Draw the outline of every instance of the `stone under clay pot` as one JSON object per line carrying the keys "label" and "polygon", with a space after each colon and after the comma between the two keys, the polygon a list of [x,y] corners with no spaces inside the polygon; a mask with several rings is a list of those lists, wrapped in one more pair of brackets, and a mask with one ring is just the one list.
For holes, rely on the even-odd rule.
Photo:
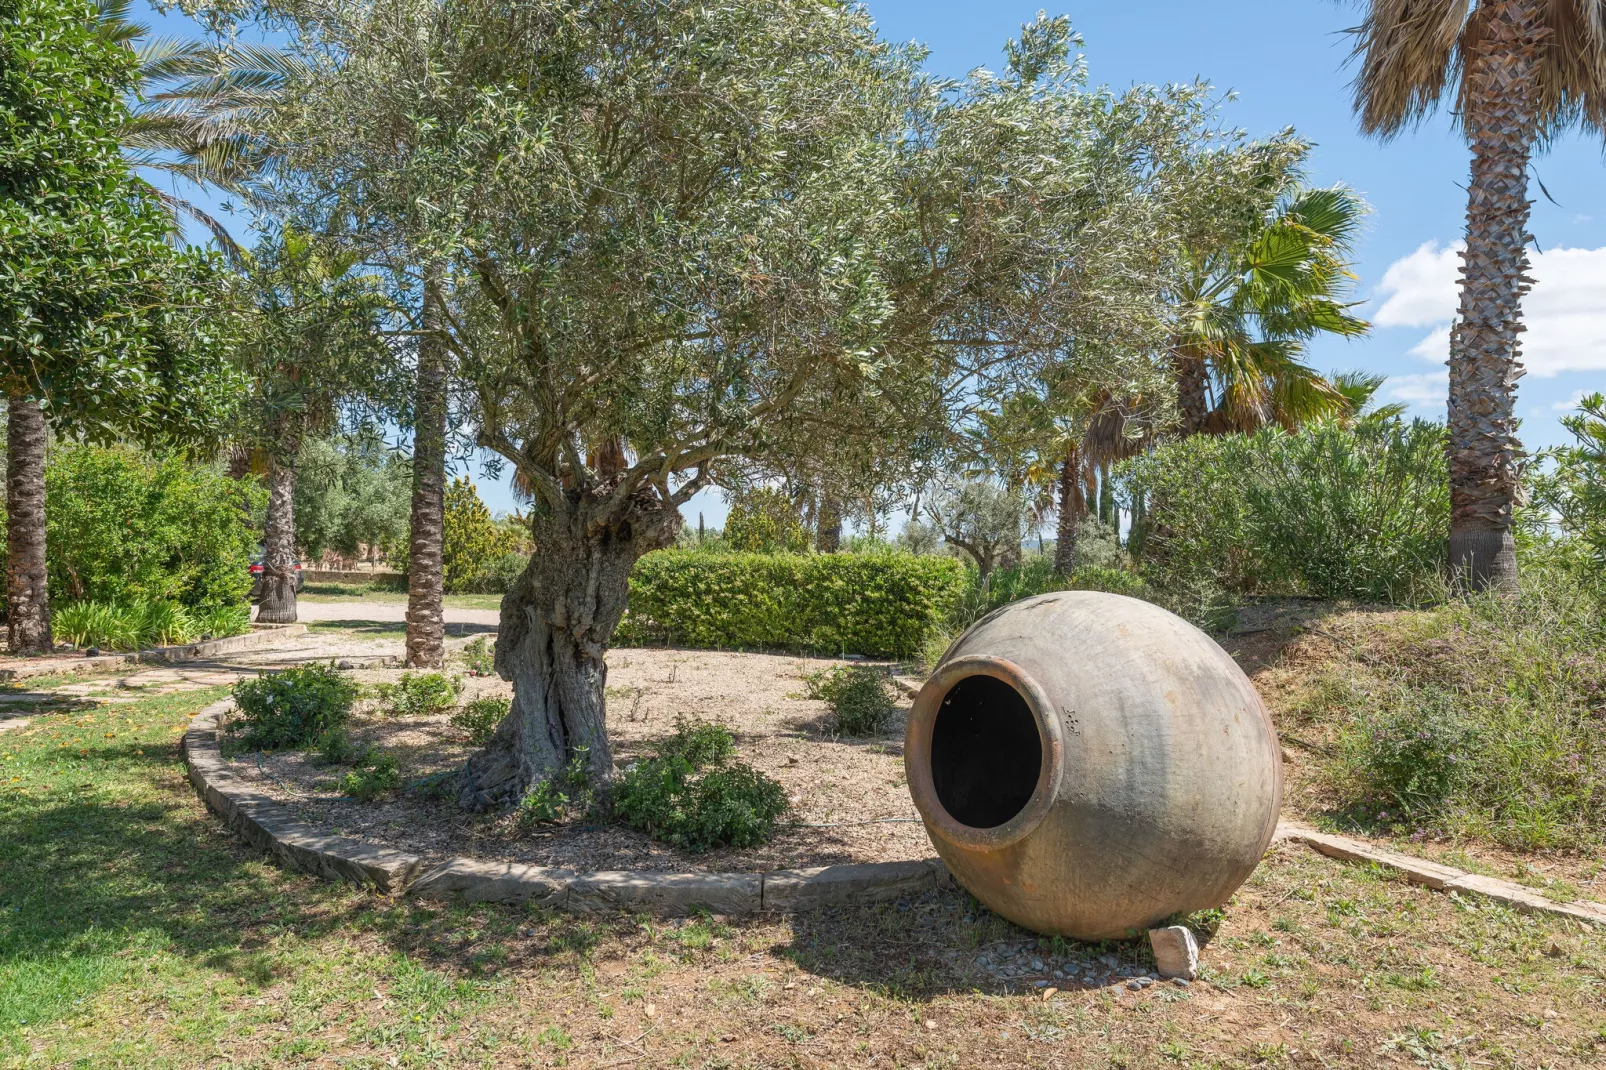
{"label": "stone under clay pot", "polygon": [[1141,600],[1111,594],[1066,591],[1025,599],[988,614],[954,643],[916,698],[906,726],[905,763],[911,794],[938,852],[961,885],[998,914],[1033,931],[1088,940],[1133,936],[1174,914],[1223,905],[1261,860],[1273,836],[1283,795],[1280,750],[1270,718],[1250,681],[1215,641],[1176,615]]}

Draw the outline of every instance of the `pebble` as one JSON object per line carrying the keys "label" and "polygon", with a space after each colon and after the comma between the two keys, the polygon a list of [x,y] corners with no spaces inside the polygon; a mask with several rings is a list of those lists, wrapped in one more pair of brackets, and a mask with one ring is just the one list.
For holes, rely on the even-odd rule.
{"label": "pebble", "polygon": [[1134,991],[1138,991],[1148,987],[1154,983],[1152,979],[1145,976],[1131,979],[1127,983],[1127,988]]}
{"label": "pebble", "polygon": [[1033,958],[1030,963],[1032,970],[1040,972],[1044,970],[1045,966],[1042,960],[1037,958]]}
{"label": "pebble", "polygon": [[1180,988],[1187,988],[1191,986],[1191,982],[1185,978],[1178,977],[1171,980],[1173,984]]}
{"label": "pebble", "polygon": [[1115,968],[1119,966],[1119,960],[1116,956],[1109,954],[1099,956],[1098,961],[1102,964],[1111,968]]}
{"label": "pebble", "polygon": [[1039,979],[1034,982],[1034,987],[1041,989],[1048,987],[1050,982],[1045,979]]}

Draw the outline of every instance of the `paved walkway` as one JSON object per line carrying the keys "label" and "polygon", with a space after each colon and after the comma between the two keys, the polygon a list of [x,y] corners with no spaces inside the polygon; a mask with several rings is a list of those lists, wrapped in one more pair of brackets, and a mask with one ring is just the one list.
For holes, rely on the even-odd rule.
{"label": "paved walkway", "polygon": [[[359,621],[388,623],[404,623],[406,618],[406,605],[399,603],[348,601],[317,602],[298,600],[297,609],[299,622]],[[448,607],[444,608],[444,620],[448,626],[457,625],[488,627],[494,630],[500,621],[500,611],[495,609],[468,609]],[[453,629],[451,634],[467,634],[467,632]]]}

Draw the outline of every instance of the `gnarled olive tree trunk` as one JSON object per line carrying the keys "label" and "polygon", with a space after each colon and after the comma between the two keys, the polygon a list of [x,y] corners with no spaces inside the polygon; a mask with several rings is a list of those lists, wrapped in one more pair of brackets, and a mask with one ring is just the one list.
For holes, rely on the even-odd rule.
{"label": "gnarled olive tree trunk", "polygon": [[297,474],[296,457],[299,447],[299,435],[290,435],[281,438],[271,458],[267,475],[269,495],[264,544],[264,561],[257,617],[259,623],[288,624],[297,621],[295,516],[294,495]]}
{"label": "gnarled olive tree trunk", "polygon": [[1473,149],[1458,319],[1452,331],[1448,405],[1448,460],[1452,510],[1449,553],[1451,569],[1474,589],[1514,587],[1518,575],[1511,521],[1520,486],[1520,448],[1514,415],[1515,383],[1520,374],[1521,297],[1529,289],[1527,167],[1537,132],[1540,97],[1540,50],[1546,31],[1544,0],[1507,0],[1479,6],[1479,15],[1487,13],[1480,49],[1469,59],[1463,119]]}
{"label": "gnarled olive tree trunk", "polygon": [[8,401],[7,466],[7,571],[8,635],[10,650],[13,655],[49,654],[54,649],[47,586],[45,486],[44,472],[48,433],[39,403],[15,392]]}
{"label": "gnarled olive tree trunk", "polygon": [[460,802],[466,809],[483,810],[516,803],[530,787],[552,776],[583,751],[591,784],[604,785],[612,778],[613,760],[606,730],[604,700],[608,643],[626,608],[630,573],[635,561],[648,552],[671,545],[682,521],[677,510],[648,492],[639,492],[622,508],[610,511],[604,491],[568,493],[561,511],[538,512],[531,524],[536,550],[523,574],[503,600],[494,661],[499,674],[513,683],[513,707],[486,749],[470,759],[463,775]]}

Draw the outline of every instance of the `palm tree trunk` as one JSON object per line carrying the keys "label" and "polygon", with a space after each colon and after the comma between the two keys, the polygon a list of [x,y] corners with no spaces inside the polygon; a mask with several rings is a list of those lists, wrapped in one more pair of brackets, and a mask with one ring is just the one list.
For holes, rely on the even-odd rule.
{"label": "palm tree trunk", "polygon": [[53,649],[47,579],[45,489],[44,472],[47,434],[41,405],[17,392],[9,397],[7,439],[7,568],[8,640],[12,655],[37,655],[50,653]]}
{"label": "palm tree trunk", "polygon": [[412,501],[408,579],[409,597],[406,619],[406,663],[413,667],[438,668],[444,664],[443,567],[445,444],[447,397],[446,353],[441,338],[439,267],[431,266],[426,277],[419,348],[413,460],[414,485]]}
{"label": "palm tree trunk", "polygon": [[292,433],[280,439],[272,456],[267,477],[269,496],[264,544],[264,561],[257,619],[258,623],[289,624],[297,621],[295,516],[294,497],[297,471],[296,460],[301,436]]}
{"label": "palm tree trunk", "polygon": [[1054,567],[1057,572],[1070,577],[1075,571],[1077,554],[1077,536],[1080,523],[1085,514],[1086,502],[1082,488],[1080,451],[1075,443],[1068,448],[1059,479],[1059,512]]}
{"label": "palm tree trunk", "polygon": [[1187,436],[1202,432],[1209,415],[1209,396],[1207,370],[1204,359],[1183,346],[1172,349],[1171,357],[1177,392],[1182,435]]}
{"label": "palm tree trunk", "polygon": [[1515,382],[1523,373],[1520,363],[1521,298],[1529,289],[1527,167],[1536,136],[1539,95],[1539,50],[1544,34],[1544,0],[1501,0],[1479,6],[1486,19],[1481,50],[1469,60],[1464,120],[1473,149],[1459,315],[1451,337],[1448,410],[1448,460],[1452,511],[1449,556],[1452,572],[1474,589],[1514,587],[1517,565],[1512,531],[1513,511],[1519,488],[1521,451],[1514,414]]}
{"label": "palm tree trunk", "polygon": [[1111,480],[1109,466],[1102,463],[1099,467],[1099,514],[1101,522],[1119,532],[1119,517],[1115,502],[1113,484]]}

